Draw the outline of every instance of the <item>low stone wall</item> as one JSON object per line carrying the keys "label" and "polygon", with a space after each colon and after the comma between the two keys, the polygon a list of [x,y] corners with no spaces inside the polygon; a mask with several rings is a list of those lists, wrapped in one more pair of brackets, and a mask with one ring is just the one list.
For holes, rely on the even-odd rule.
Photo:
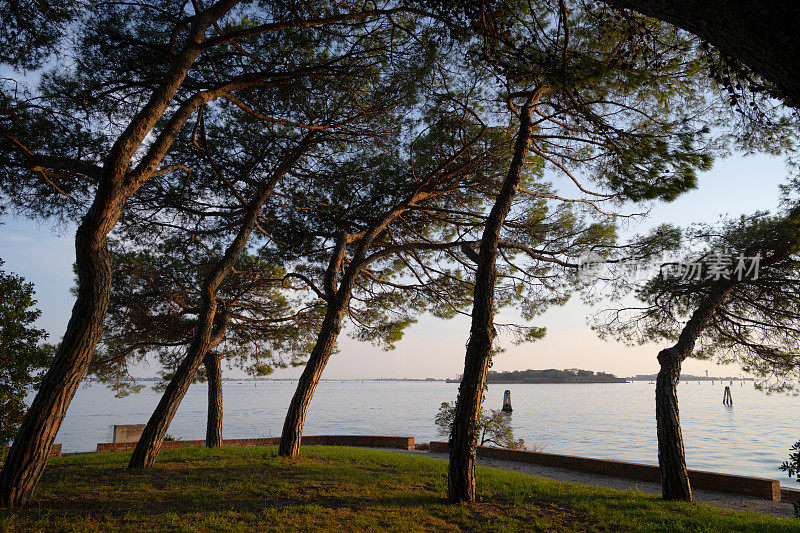
{"label": "low stone wall", "polygon": [[[479,446],[477,454],[481,457],[536,464],[581,471],[604,475],[656,482],[660,482],[660,469],[656,466],[625,462],[508,449]],[[729,493],[747,495],[774,501],[781,501],[782,493],[779,482],[774,480],[692,470],[688,470],[690,481],[694,488]],[[430,442],[430,451],[446,453],[450,450],[447,442]]]}
{"label": "low stone wall", "polygon": [[[395,448],[405,450],[415,450],[414,437],[353,435],[320,435],[316,436],[303,436],[300,445],[327,445],[382,448]],[[223,446],[244,447],[278,445],[280,437],[266,437],[264,438],[238,439],[223,439]],[[120,443],[97,443],[97,453],[131,451],[136,447],[136,442],[122,442]],[[176,441],[164,441],[161,449],[175,449],[205,446],[205,440],[180,440]]]}
{"label": "low stone wall", "polygon": [[800,490],[794,489],[790,489],[783,488],[781,491],[781,501],[793,503],[796,502],[800,502]]}

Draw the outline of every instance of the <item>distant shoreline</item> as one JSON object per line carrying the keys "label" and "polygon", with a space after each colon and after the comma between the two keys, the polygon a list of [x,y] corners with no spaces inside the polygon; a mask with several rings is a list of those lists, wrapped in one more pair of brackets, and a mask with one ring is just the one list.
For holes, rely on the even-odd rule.
{"label": "distant shoreline", "polygon": [[[575,379],[540,378],[528,378],[520,380],[488,380],[486,384],[597,384],[620,383],[630,383],[626,378],[582,378]],[[449,383],[459,383],[461,380],[445,380]]]}

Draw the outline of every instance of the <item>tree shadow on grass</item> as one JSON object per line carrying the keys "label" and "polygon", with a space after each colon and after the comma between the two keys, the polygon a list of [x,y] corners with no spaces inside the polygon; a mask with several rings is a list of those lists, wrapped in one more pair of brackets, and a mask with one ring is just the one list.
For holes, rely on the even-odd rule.
{"label": "tree shadow on grass", "polygon": [[[152,469],[143,471],[127,471],[122,464],[107,466],[73,464],[48,468],[30,506],[16,511],[21,513],[46,511],[50,516],[102,515],[153,514],[191,512],[258,512],[268,508],[282,509],[314,505],[330,509],[345,509],[375,507],[422,507],[444,503],[443,492],[404,482],[404,476],[391,473],[380,474],[370,465],[362,470],[351,465],[328,465],[302,460],[216,466],[205,466],[203,462],[160,463]],[[366,478],[371,478],[373,483],[365,483]]]}

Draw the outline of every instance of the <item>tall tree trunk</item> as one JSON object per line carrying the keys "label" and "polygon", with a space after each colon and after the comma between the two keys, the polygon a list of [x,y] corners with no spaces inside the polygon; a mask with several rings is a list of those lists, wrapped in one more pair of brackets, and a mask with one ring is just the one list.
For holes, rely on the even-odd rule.
{"label": "tall tree trunk", "polygon": [[679,418],[677,387],[683,358],[673,349],[665,349],[660,352],[658,356],[660,367],[656,383],[656,413],[659,463],[662,483],[662,495],[664,499],[692,501],[692,492],[687,472],[685,454]]}
{"label": "tall tree trunk", "polygon": [[500,231],[509,212],[523,173],[532,129],[530,122],[531,106],[533,101],[532,97],[520,111],[520,125],[509,170],[493,207],[487,219],[481,242],[475,281],[471,328],[466,353],[464,371],[456,403],[454,420],[451,433],[448,478],[448,498],[453,502],[463,501],[475,502],[475,463],[478,434],[478,422],[486,379],[491,347],[496,334],[493,324],[494,291],[496,276],[495,269]]}
{"label": "tall tree trunk", "polygon": [[76,234],[76,262],[78,273],[78,292],[65,335],[57,351],[52,365],[44,377],[36,395],[5,461],[0,478],[0,507],[11,507],[23,505],[29,502],[46,464],[48,454],[71,401],[87,370],[100,336],[108,302],[112,273],[112,261],[106,245],[105,230],[109,221],[102,218],[116,218],[105,209],[99,222],[92,216],[94,208],[81,224]]}
{"label": "tall tree trunk", "polygon": [[356,279],[364,267],[372,259],[366,258],[367,251],[379,234],[409,207],[430,196],[419,187],[411,196],[388,211],[363,234],[342,278],[337,288],[337,276],[344,262],[346,247],[352,236],[344,232],[338,238],[326,270],[324,282],[324,297],[327,302],[326,314],[315,344],[288,409],[279,444],[279,456],[294,457],[299,453],[305,417],[316,387],[333,350],[341,328],[342,322],[349,304]]}
{"label": "tall tree trunk", "polygon": [[295,393],[292,399],[285,419],[278,450],[280,456],[291,457],[298,456],[306,414],[315,390],[318,384],[325,367],[334,349],[341,327],[347,303],[342,301],[339,305],[329,305],[314,347],[300,379]]}
{"label": "tall tree trunk", "polygon": [[203,363],[205,368],[208,381],[208,406],[207,419],[206,446],[210,448],[222,446],[223,404],[223,397],[221,375],[221,355],[210,350],[203,359]]}
{"label": "tall tree trunk", "polygon": [[[137,443],[128,465],[129,469],[151,468],[155,463],[157,456],[172,420],[202,361],[224,335],[224,331],[228,319],[225,309],[218,325],[212,332],[213,321],[204,321],[196,326],[199,333],[195,334],[186,356],[176,370],[175,374],[168,384],[156,408],[150,418]],[[216,300],[211,300],[208,313],[213,317],[217,307]],[[201,308],[201,317],[205,314]]]}

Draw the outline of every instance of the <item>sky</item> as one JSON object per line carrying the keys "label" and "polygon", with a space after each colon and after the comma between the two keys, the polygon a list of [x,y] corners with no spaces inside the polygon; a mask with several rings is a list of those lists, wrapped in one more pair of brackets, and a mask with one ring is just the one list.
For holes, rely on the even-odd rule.
{"label": "sky", "polygon": [[[493,370],[512,370],[552,368],[580,368],[613,373],[619,376],[656,373],[658,345],[630,347],[620,343],[600,340],[587,325],[586,317],[595,310],[574,297],[566,306],[551,308],[532,323],[547,328],[547,337],[537,342],[516,346],[499,339],[506,351],[494,357]],[[668,222],[683,226],[696,222],[713,222],[722,214],[738,215],[760,210],[775,210],[780,197],[779,186],[788,175],[783,159],[760,156],[734,156],[717,161],[713,169],[701,175],[697,188],[669,204],[656,204],[647,217],[626,223],[625,233],[643,233],[657,224]],[[389,377],[444,378],[457,377],[462,371],[469,326],[468,318],[462,317],[448,321],[425,316],[410,328],[394,350],[386,351],[347,338],[345,328],[339,346],[339,352],[331,358],[323,377],[332,379]],[[0,227],[0,257],[6,263],[0,268],[21,275],[35,284],[39,309],[43,311],[37,326],[49,331],[51,343],[57,341],[65,331],[73,301],[69,291],[74,282],[72,267],[74,260],[74,227],[53,228],[49,224],[5,216]],[[710,375],[740,375],[738,367],[719,367],[710,362],[687,360],[683,372],[701,375],[708,369]],[[277,370],[273,377],[290,378],[299,376],[303,368]],[[133,374],[140,377],[154,376],[158,368],[145,365],[134,370]],[[241,371],[229,370],[226,376],[241,377]],[[503,309],[499,318],[514,313]]]}

